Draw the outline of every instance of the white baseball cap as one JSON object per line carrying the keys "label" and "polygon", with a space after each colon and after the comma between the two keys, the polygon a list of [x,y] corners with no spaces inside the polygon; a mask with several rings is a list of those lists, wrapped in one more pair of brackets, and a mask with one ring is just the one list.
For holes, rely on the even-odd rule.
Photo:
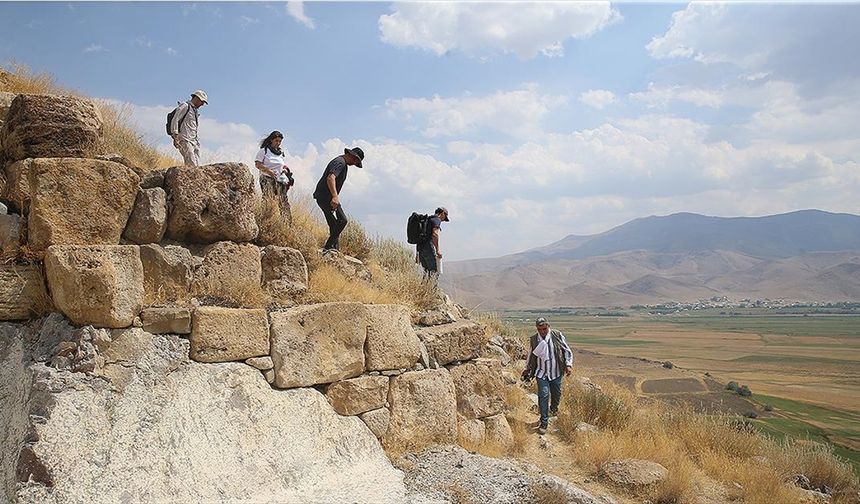
{"label": "white baseball cap", "polygon": [[208,98],[206,92],[198,89],[198,90],[194,91],[191,96],[195,96],[199,98],[203,102],[208,104]]}

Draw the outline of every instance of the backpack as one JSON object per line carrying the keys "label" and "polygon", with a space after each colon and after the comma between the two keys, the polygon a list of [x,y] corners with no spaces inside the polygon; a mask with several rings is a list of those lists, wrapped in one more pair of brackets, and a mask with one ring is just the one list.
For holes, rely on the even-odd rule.
{"label": "backpack", "polygon": [[407,224],[407,241],[411,244],[422,244],[428,242],[430,239],[430,234],[428,233],[429,221],[429,216],[425,214],[420,214],[413,212],[409,218]]}
{"label": "backpack", "polygon": [[[172,111],[168,113],[167,118],[166,129],[168,136],[172,136],[170,131],[170,127],[173,119],[181,103],[178,102],[178,105]],[[185,113],[180,120],[178,124],[178,129],[181,129],[181,126],[184,120],[187,116],[190,109],[190,104]]]}

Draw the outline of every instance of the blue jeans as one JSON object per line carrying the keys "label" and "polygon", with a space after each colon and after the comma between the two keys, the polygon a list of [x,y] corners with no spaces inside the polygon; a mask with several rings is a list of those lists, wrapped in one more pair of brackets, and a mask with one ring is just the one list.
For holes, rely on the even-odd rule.
{"label": "blue jeans", "polygon": [[550,411],[555,412],[558,410],[559,404],[561,397],[561,389],[563,374],[553,380],[548,380],[540,378],[536,378],[538,387],[538,394],[540,414],[540,425],[544,427],[548,426],[549,415]]}

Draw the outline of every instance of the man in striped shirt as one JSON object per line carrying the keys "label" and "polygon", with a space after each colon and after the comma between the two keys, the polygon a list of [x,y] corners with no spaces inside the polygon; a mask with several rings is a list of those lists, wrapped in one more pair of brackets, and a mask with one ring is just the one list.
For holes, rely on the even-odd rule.
{"label": "man in striped shirt", "polygon": [[537,332],[530,337],[530,346],[531,350],[526,368],[523,373],[524,379],[537,378],[540,415],[539,435],[545,434],[550,416],[556,416],[561,396],[562,377],[571,375],[573,363],[573,353],[566,341],[565,337],[560,331],[552,330],[546,319],[541,317],[535,320]]}

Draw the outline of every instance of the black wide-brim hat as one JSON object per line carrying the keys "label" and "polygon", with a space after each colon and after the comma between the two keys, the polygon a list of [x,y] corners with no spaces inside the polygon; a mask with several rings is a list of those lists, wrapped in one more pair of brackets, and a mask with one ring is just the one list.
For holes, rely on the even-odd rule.
{"label": "black wide-brim hat", "polygon": [[347,148],[343,149],[345,154],[351,154],[359,160],[357,164],[358,168],[362,168],[362,162],[365,156],[363,151],[360,147],[356,147],[351,149]]}

